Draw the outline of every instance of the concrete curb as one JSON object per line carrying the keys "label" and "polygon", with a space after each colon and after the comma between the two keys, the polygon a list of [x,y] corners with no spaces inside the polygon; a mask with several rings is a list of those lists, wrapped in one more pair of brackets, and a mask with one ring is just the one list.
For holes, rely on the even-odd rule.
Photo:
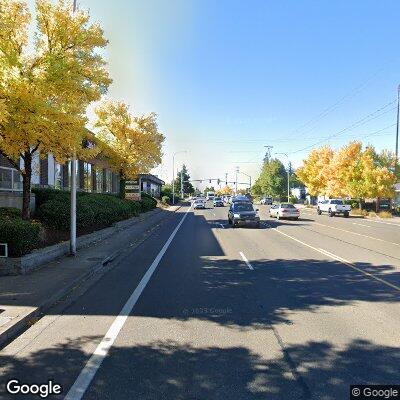
{"label": "concrete curb", "polygon": [[[10,321],[11,325],[7,329],[0,333],[0,349],[2,348],[17,337],[26,330],[29,326],[35,322],[35,318],[38,318],[42,315],[55,304],[70,293],[83,282],[87,280],[99,271],[105,266],[113,261],[123,252],[124,248],[121,248],[116,250],[99,262],[90,266],[86,272],[78,277],[55,293],[43,303],[31,311],[20,317],[18,317]],[[140,238],[142,239],[146,239],[151,235],[152,231],[147,234],[143,233]],[[179,205],[173,212],[177,211],[183,206]],[[141,244],[143,240],[139,240],[135,248]]]}

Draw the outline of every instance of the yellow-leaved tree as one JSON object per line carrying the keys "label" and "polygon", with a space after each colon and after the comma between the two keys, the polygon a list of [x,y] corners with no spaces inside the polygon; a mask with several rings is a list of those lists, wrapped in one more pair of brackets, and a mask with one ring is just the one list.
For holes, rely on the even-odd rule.
{"label": "yellow-leaved tree", "polygon": [[310,194],[314,196],[319,195],[324,195],[328,194],[328,183],[332,177],[331,176],[331,170],[330,165],[333,158],[334,152],[329,146],[325,146],[318,149],[313,150],[309,155],[307,159],[303,161],[303,165],[297,169],[296,174],[299,179],[306,185]]}
{"label": "yellow-leaved tree", "polygon": [[217,191],[217,194],[220,195],[233,195],[234,191],[230,186],[227,185]]}
{"label": "yellow-leaved tree", "polygon": [[[86,109],[91,102],[99,100],[111,82],[103,59],[96,51],[106,46],[107,42],[99,25],[90,23],[88,13],[81,11],[73,13],[72,2],[43,0],[36,0],[36,26],[34,43],[30,43],[28,37],[31,21],[31,15],[26,2],[22,0],[0,0],[0,98],[4,100],[8,115],[6,119],[0,122],[0,151],[22,175],[23,187],[23,218],[28,219],[30,215],[29,210],[33,156],[38,151],[42,157],[51,152],[59,162],[64,162],[76,151],[85,154],[82,148],[82,141],[85,135]],[[92,152],[87,156],[94,156]]]}
{"label": "yellow-leaved tree", "polygon": [[310,194],[315,195],[326,195],[330,197],[350,197],[359,200],[360,209],[364,198],[393,198],[394,194],[394,185],[396,182],[396,177],[390,166],[393,162],[393,157],[390,152],[384,151],[378,154],[372,146],[367,146],[364,150],[361,142],[350,142],[349,144],[336,151],[326,147],[314,150],[309,155],[307,159],[303,161],[303,166],[297,170],[297,174],[300,180],[308,187]]}
{"label": "yellow-leaved tree", "polygon": [[0,123],[6,120],[6,119],[8,115],[7,109],[5,103],[6,102],[2,99],[0,99]]}
{"label": "yellow-leaved tree", "polygon": [[97,120],[95,124],[97,131],[96,135],[105,145],[102,152],[109,157],[110,163],[113,169],[120,174],[121,184],[120,183],[121,195],[124,195],[125,179],[135,179],[139,173],[147,173],[153,168],[160,164],[162,155],[161,151],[164,138],[163,134],[159,132],[155,113],[141,116],[134,116],[130,113],[128,105],[122,102],[105,101],[95,109]]}

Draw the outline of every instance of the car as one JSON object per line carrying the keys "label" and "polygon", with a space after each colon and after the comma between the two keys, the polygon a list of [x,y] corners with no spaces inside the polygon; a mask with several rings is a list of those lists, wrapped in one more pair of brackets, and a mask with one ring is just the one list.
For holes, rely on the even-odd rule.
{"label": "car", "polygon": [[281,204],[276,204],[272,206],[269,210],[269,213],[270,217],[275,217],[278,219],[284,218],[298,220],[300,215],[300,213],[298,209],[292,204],[288,203],[279,203]]}
{"label": "car", "polygon": [[260,202],[260,204],[265,205],[272,205],[273,202],[272,197],[263,197]]}
{"label": "car", "polygon": [[234,228],[238,226],[245,225],[250,225],[254,226],[258,228],[260,227],[260,218],[258,213],[258,209],[254,209],[253,205],[248,201],[246,202],[234,202],[230,207],[228,213],[228,223]]}
{"label": "car", "polygon": [[216,207],[224,206],[224,203],[221,197],[214,197],[213,202],[213,206]]}
{"label": "car", "polygon": [[211,191],[208,191],[206,194],[206,200],[209,201],[214,199],[215,195],[215,193]]}
{"label": "car", "polygon": [[205,208],[206,203],[204,199],[198,198],[195,200],[194,200],[193,204],[193,208],[196,209],[205,209],[206,207]]}
{"label": "car", "polygon": [[321,216],[322,212],[327,212],[330,217],[332,217],[337,214],[343,214],[346,219],[348,217],[351,210],[351,205],[344,204],[343,200],[341,199],[327,199],[329,200],[325,200],[318,202],[317,209],[317,214]]}
{"label": "car", "polygon": [[238,196],[232,197],[231,202],[232,204],[236,202],[246,202],[251,203],[251,201],[247,196],[239,195]]}

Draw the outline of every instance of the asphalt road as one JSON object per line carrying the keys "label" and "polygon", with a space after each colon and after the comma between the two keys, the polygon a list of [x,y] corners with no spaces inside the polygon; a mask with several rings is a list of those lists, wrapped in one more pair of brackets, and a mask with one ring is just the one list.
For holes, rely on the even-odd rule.
{"label": "asphalt road", "polygon": [[260,229],[243,228],[233,229],[227,225],[227,207],[207,209],[194,211],[185,206],[139,247],[131,251],[109,272],[60,313],[56,307],[0,353],[0,399],[39,398],[7,395],[4,384],[14,377],[25,383],[42,383],[50,379],[62,385],[65,393],[51,398],[91,399],[348,399],[350,384],[400,384],[400,225],[391,222],[338,217],[318,216],[311,210],[303,210],[299,221],[272,220],[267,215],[268,207],[259,205],[263,223]]}

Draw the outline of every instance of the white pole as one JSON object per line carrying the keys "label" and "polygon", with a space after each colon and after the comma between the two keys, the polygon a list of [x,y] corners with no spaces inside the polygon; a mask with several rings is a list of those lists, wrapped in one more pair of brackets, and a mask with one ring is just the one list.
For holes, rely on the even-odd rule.
{"label": "white pole", "polygon": [[183,178],[182,169],[181,172],[180,176],[181,190],[181,201],[183,198]]}
{"label": "white pole", "polygon": [[174,167],[174,162],[175,152],[173,155],[173,173],[172,190],[172,202],[173,206],[175,202],[174,185],[175,176]]}
{"label": "white pole", "polygon": [[[70,227],[70,255],[75,256],[76,254],[76,151],[74,150],[71,161],[71,194]],[[73,5],[73,14],[76,10],[76,0],[74,0]]]}

